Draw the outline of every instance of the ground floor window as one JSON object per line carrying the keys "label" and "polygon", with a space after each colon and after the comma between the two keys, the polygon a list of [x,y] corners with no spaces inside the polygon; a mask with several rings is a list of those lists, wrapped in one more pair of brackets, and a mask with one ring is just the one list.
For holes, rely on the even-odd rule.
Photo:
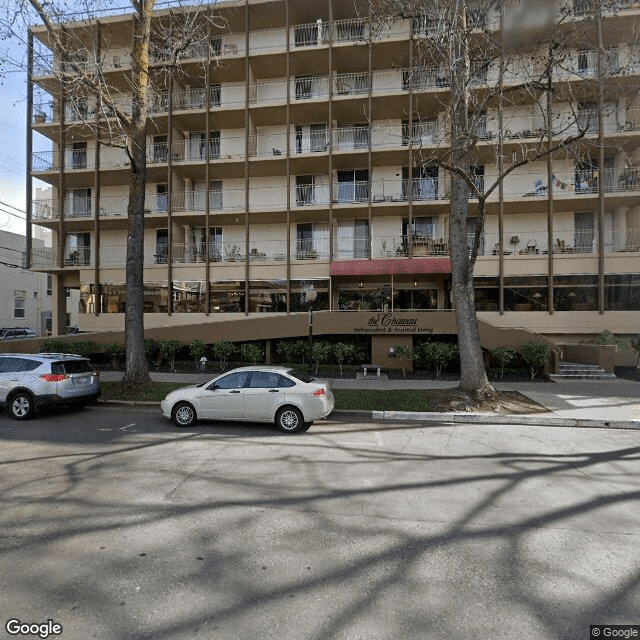
{"label": "ground floor window", "polygon": [[[559,275],[554,277],[553,308],[558,311],[593,311],[598,309],[597,275]],[[524,276],[522,277],[509,277],[504,279],[504,311],[548,311],[548,276]],[[474,279],[476,311],[497,311],[499,307],[499,286],[497,277],[480,277]],[[634,288],[630,286],[629,293]],[[615,286],[611,288],[613,294]]]}
{"label": "ground floor window", "polygon": [[554,309],[558,311],[594,311],[598,310],[598,277],[595,275],[574,275],[570,276],[554,276]]}
{"label": "ground floor window", "polygon": [[605,275],[605,310],[636,310],[640,309],[640,274],[634,273],[631,274]]}

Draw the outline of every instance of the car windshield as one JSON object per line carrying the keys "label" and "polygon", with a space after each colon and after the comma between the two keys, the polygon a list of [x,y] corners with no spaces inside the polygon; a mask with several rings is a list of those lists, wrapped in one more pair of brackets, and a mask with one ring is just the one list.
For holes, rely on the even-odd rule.
{"label": "car windshield", "polygon": [[299,371],[292,370],[288,370],[286,373],[289,375],[302,382],[307,383],[313,382],[316,379],[304,373]]}
{"label": "car windshield", "polygon": [[88,360],[71,360],[67,361],[57,362],[51,364],[52,373],[65,374],[93,372],[93,368]]}

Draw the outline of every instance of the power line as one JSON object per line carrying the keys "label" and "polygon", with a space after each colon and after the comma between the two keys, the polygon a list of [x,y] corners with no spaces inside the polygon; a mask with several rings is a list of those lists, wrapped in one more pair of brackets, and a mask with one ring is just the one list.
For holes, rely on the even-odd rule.
{"label": "power line", "polygon": [[0,213],[3,213],[7,215],[12,216],[22,221],[26,221],[26,217],[24,217],[7,210],[0,207]]}
{"label": "power line", "polygon": [[[26,216],[26,211],[9,203],[3,202],[5,201],[0,200],[0,205],[2,205],[10,208],[25,214]],[[16,214],[11,214],[14,215]]]}

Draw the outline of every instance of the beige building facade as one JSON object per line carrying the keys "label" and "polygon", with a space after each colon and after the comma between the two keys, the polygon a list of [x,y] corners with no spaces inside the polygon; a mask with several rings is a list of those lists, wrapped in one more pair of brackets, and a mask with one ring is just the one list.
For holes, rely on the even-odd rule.
{"label": "beige building facade", "polygon": [[[389,336],[454,333],[448,236],[449,176],[436,165],[417,166],[419,154],[444,144],[449,126],[445,107],[449,90],[446,70],[416,66],[417,40],[431,37],[429,20],[420,16],[397,17],[382,29],[372,27],[367,4],[292,0],[216,3],[225,24],[182,54],[179,71],[169,80],[163,69],[163,48],[153,48],[148,146],[144,252],[145,327],[164,332],[198,324],[205,336],[233,335],[237,321],[259,314],[305,314],[310,296],[315,310],[324,311],[322,331],[330,335],[365,335],[385,346]],[[523,328],[566,343],[603,331],[635,335],[640,321],[640,48],[633,40],[640,14],[640,4],[623,0],[615,11],[598,14],[605,38],[576,50],[555,71],[554,118],[581,125],[588,113],[597,113],[581,143],[581,156],[560,152],[515,170],[488,199],[485,224],[475,271],[477,313],[486,326],[509,329]],[[45,32],[35,29],[29,127],[51,141],[51,151],[29,153],[29,175],[51,185],[52,194],[47,206],[37,201],[30,211],[30,229],[44,227],[52,231],[53,247],[30,247],[30,268],[54,275],[54,331],[62,332],[61,311],[66,287],[80,291],[79,326],[86,331],[120,331],[124,325],[128,160],[122,150],[99,143],[93,125],[106,115],[100,104],[61,93],[53,71],[60,62],[47,50]],[[514,161],[542,129],[538,104],[524,102],[502,110],[488,108],[479,135],[476,175],[480,184],[491,184],[497,173],[495,150],[498,137],[504,162]],[[118,104],[130,109],[125,80],[130,69],[130,16],[109,16],[89,25],[86,54],[75,61],[88,64],[95,53],[109,85],[120,90]],[[535,71],[536,53],[530,50],[503,82],[516,84]],[[475,12],[478,30],[500,28],[498,11]],[[479,76],[473,90],[481,91],[498,81],[498,67],[490,64]],[[278,338],[278,322],[253,323],[256,339]],[[576,20],[593,20],[594,3],[575,0]],[[598,94],[598,82],[615,82],[616,93]]]}

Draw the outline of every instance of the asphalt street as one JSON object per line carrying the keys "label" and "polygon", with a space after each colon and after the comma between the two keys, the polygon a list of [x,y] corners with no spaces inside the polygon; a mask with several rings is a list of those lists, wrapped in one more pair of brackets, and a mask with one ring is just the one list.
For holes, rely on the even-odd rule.
{"label": "asphalt street", "polygon": [[18,637],[6,631],[6,621],[62,624],[62,639],[169,640],[186,638],[295,640],[426,639],[588,639],[590,623],[640,624],[640,432],[629,430],[475,424],[317,422],[307,434],[284,435],[271,426],[210,422],[182,432],[149,407],[92,406],[80,412],[54,411],[22,424],[0,415],[0,637]]}

